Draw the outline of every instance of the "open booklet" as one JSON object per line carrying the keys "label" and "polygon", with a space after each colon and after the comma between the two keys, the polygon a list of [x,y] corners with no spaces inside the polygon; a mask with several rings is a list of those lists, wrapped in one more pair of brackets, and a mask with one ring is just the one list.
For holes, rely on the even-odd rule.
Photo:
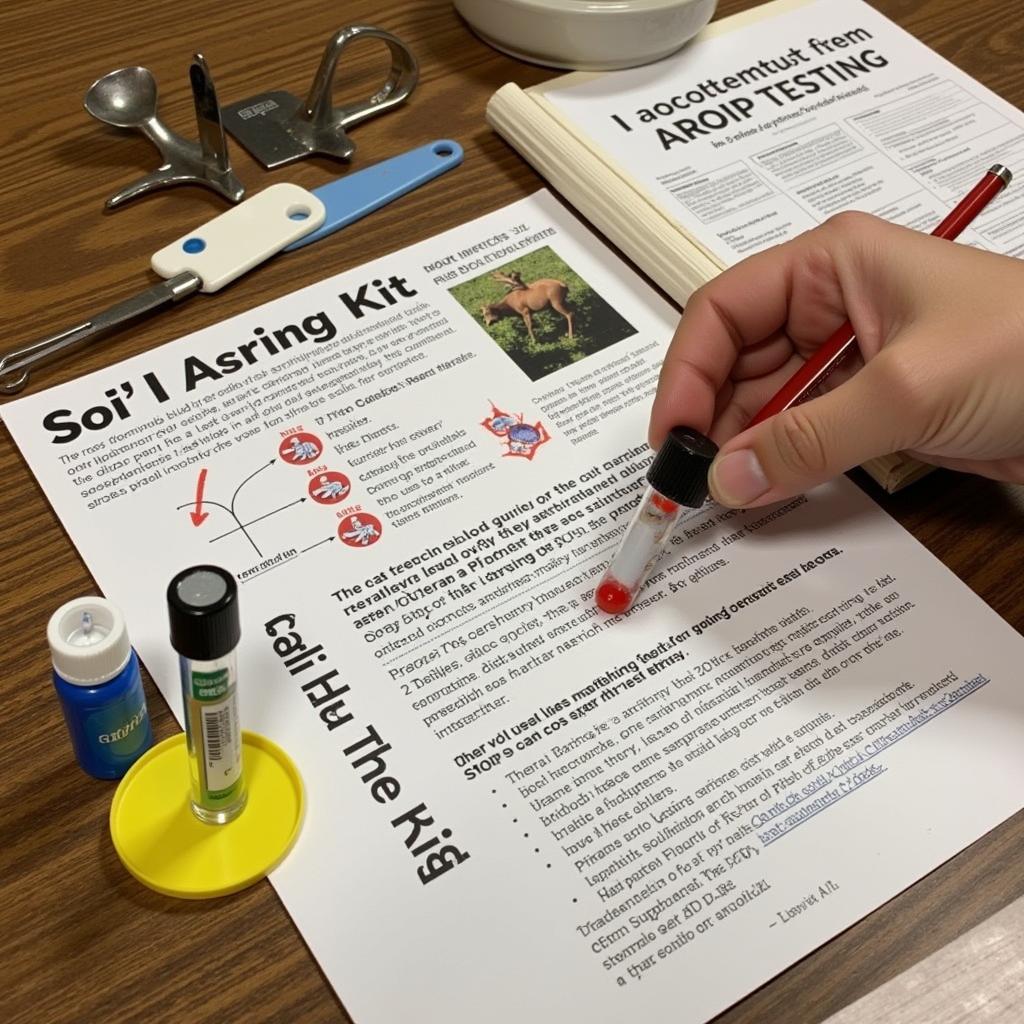
{"label": "open booklet", "polygon": [[[1024,166],[1024,115],[860,0],[777,0],[710,25],[678,54],[652,65],[618,72],[567,74],[524,91],[509,83],[488,104],[487,120],[571,203],[681,305],[700,284],[744,256],[791,237],[841,210],[862,210],[923,231],[930,231],[994,162]],[[960,237],[965,242],[1009,254],[1024,254],[1024,189],[1010,189]],[[907,455],[892,455],[864,466],[886,489],[895,490],[928,470]]]}
{"label": "open booklet", "polygon": [[[136,647],[173,711],[182,714],[177,659],[169,645],[164,588],[188,564],[219,563],[238,578],[243,632],[238,654],[242,724],[279,742],[296,760],[308,789],[307,817],[298,844],[271,880],[323,971],[358,1024],[429,1020],[457,1024],[588,1021],[700,1024],[872,910],[1019,809],[1024,768],[1024,640],[846,478],[773,508],[742,512],[709,505],[688,514],[664,560],[628,615],[609,619],[593,607],[592,588],[642,491],[648,406],[676,313],[548,194],[539,195],[80,379],[5,405],[4,421],[103,592],[125,611]],[[524,290],[545,298],[531,319],[517,313]]]}

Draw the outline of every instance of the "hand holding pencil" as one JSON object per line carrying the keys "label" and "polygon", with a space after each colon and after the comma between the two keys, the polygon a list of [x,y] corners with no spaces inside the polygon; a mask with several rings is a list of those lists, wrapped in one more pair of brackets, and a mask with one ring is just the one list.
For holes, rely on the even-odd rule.
{"label": "hand holding pencil", "polygon": [[[650,441],[656,449],[670,428],[681,422],[709,435],[722,447],[709,475],[712,495],[728,506],[762,506],[802,492],[869,459],[904,449],[929,463],[1024,483],[1024,263],[893,225],[866,214],[844,213],[791,241],[744,260],[697,291],[688,304],[665,359],[651,418]],[[815,384],[824,393],[801,402]],[[835,373],[832,369],[848,349],[853,351]],[[950,234],[949,217],[938,228]]]}

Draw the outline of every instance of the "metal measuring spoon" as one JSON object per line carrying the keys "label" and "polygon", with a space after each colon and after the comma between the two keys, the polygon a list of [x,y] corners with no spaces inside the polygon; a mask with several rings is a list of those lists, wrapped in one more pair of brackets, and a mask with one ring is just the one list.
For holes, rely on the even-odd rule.
{"label": "metal measuring spoon", "polygon": [[107,208],[114,208],[131,199],[157,189],[179,184],[198,184],[211,188],[232,202],[238,202],[244,194],[244,187],[232,172],[214,86],[206,61],[201,54],[196,54],[190,67],[190,76],[200,141],[195,143],[170,130],[157,116],[158,94],[156,82],[149,69],[136,66],[116,70],[97,80],[86,93],[84,107],[96,119],[113,127],[138,130],[158,149],[163,161],[160,167],[116,192],[106,202]]}

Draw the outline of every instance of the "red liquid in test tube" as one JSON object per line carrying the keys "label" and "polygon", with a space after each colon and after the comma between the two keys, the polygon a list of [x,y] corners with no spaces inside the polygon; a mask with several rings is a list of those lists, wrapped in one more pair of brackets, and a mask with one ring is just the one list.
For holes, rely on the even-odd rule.
{"label": "red liquid in test tube", "polygon": [[640,588],[646,580],[669,540],[682,512],[682,507],[648,485],[642,500],[631,521],[602,580],[595,591],[595,600],[598,607],[609,614],[619,614],[628,610]]}
{"label": "red liquid in test tube", "polygon": [[718,448],[707,437],[688,428],[676,427],[670,433],[655,457],[647,474],[648,486],[603,577],[595,590],[595,602],[602,611],[611,614],[620,614],[628,610],[669,542],[685,507],[699,508],[707,498],[707,473]]}
{"label": "red liquid in test tube", "polygon": [[[647,473],[648,489],[595,593],[596,606],[610,614],[621,614],[629,609],[668,542],[682,512],[679,506],[700,507],[707,498],[707,472],[718,448],[708,438],[688,428],[676,427],[670,432]],[[818,386],[857,344],[853,327],[847,321],[810,357],[754,417],[748,427],[797,404]],[[996,163],[931,234],[946,239],[955,239],[1010,182],[1013,176],[1007,167]]]}

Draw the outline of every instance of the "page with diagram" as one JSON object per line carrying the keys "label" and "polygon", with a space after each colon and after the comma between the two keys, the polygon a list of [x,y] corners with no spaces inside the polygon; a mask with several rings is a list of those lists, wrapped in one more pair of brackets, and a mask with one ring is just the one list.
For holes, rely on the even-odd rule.
{"label": "page with diagram", "polygon": [[[1024,114],[861,0],[815,0],[795,5],[785,0],[711,24],[699,38],[672,57],[643,67],[597,75],[571,74],[530,89],[570,128],[591,143],[604,160],[634,182],[707,253],[723,266],[787,239],[844,210],[861,210],[918,230],[931,231],[994,163],[1024,172]],[[1024,255],[1024,190],[1011,187],[963,233],[962,241],[1008,255]]]}
{"label": "page with diagram", "polygon": [[102,591],[124,610],[138,651],[180,721],[179,671],[168,641],[165,586],[186,565],[214,562],[240,581],[239,686],[243,725],[275,740],[295,758],[307,786],[308,812],[299,843],[271,880],[323,971],[358,1024],[413,1020],[703,1022],[890,898],[1019,809],[1024,772],[1023,639],[846,479],[775,507],[742,512],[709,505],[686,516],[666,557],[628,615],[609,619],[594,608],[591,591],[642,490],[648,408],[676,314],[546,192],[81,379],[4,406],[4,420]]}

